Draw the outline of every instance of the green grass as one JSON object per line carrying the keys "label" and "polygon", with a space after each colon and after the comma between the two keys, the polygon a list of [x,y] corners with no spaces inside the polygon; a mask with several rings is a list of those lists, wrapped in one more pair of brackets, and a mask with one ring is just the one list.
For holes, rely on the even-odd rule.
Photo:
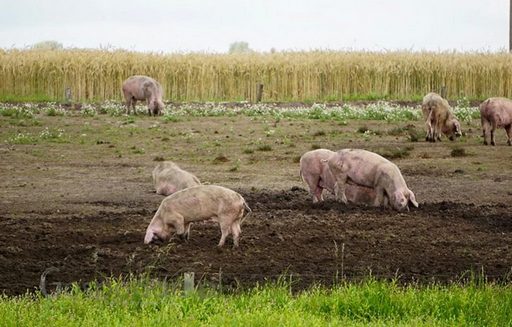
{"label": "green grass", "polygon": [[20,95],[6,94],[0,94],[0,102],[20,103],[31,102],[39,103],[46,102],[50,102],[58,100],[48,95],[43,94],[24,96]]}
{"label": "green grass", "polygon": [[486,283],[452,284],[447,286],[433,285],[421,286],[415,285],[401,286],[395,282],[384,282],[370,278],[362,282],[341,284],[332,288],[314,287],[298,293],[291,293],[289,283],[268,284],[250,289],[222,293],[212,288],[201,288],[186,297],[177,285],[145,279],[133,279],[126,282],[115,280],[101,286],[93,286],[89,291],[82,291],[76,286],[67,292],[45,298],[41,296],[28,294],[20,297],[0,297],[1,326],[176,326],[180,325],[205,326],[318,326],[334,325],[341,326],[444,326],[448,325],[467,326],[510,326],[512,319],[512,289],[508,286]]}
{"label": "green grass", "polygon": [[[179,106],[168,105],[164,110],[164,115],[158,118],[164,122],[180,122],[191,117],[228,117],[241,115],[251,117],[271,117],[276,123],[284,119],[308,119],[324,121],[336,121],[341,125],[346,125],[348,120],[400,122],[417,121],[422,120],[421,110],[417,107],[400,106],[384,102],[376,102],[361,106],[347,104],[331,106],[316,103],[308,107],[286,107],[263,103],[255,104],[241,104],[237,106],[227,106],[221,103],[189,104],[183,104]],[[113,117],[125,115],[125,108],[123,104],[110,101],[95,105],[84,104],[79,111],[66,111],[56,103],[49,103],[37,105],[29,103],[16,105],[0,103],[0,116],[22,119],[32,118],[41,112],[46,113],[47,116],[80,115],[84,117],[95,117],[99,114],[107,114]],[[454,113],[462,122],[467,123],[479,118],[479,107],[453,107]],[[135,123],[135,115],[125,116],[126,124]],[[137,114],[146,115],[145,106],[137,106]]]}

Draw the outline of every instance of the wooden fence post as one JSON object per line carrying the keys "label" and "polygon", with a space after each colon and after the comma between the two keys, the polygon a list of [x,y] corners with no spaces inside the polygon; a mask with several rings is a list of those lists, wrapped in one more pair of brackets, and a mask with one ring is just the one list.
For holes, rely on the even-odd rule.
{"label": "wooden fence post", "polygon": [[194,272],[190,272],[188,273],[184,273],[184,291],[185,295],[189,295],[194,292],[195,288],[194,287]]}
{"label": "wooden fence post", "polygon": [[447,91],[446,87],[444,84],[441,88],[440,94],[442,98],[446,99],[447,93],[446,95]]}
{"label": "wooden fence post", "polygon": [[70,87],[66,87],[65,90],[64,94],[65,96],[65,102],[68,103],[72,102],[72,92]]}
{"label": "wooden fence post", "polygon": [[262,83],[258,83],[257,85],[256,102],[257,103],[261,102],[262,98],[263,90],[264,85]]}

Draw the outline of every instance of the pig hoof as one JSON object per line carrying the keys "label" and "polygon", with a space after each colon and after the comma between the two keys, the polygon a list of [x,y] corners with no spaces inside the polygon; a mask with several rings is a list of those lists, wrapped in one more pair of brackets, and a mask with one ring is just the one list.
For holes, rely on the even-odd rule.
{"label": "pig hoof", "polygon": [[488,142],[486,141],[483,142],[484,145],[488,145]]}
{"label": "pig hoof", "polygon": [[494,141],[491,141],[491,145],[494,146],[496,145]]}

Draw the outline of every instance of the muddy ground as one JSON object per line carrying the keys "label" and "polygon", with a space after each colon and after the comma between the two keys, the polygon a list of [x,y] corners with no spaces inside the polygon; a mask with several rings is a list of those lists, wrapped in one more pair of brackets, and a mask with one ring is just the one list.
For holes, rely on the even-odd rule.
{"label": "muddy ground", "polygon": [[[478,121],[463,124],[466,135],[457,141],[430,144],[423,141],[411,142],[410,129],[422,133],[423,125],[420,121],[398,123],[349,121],[347,125],[331,121],[301,120],[274,120],[269,117],[235,117],[183,118],[176,122],[164,122],[162,118],[97,116],[83,117],[79,115],[50,117],[40,113],[34,120],[0,116],[0,291],[11,296],[37,289],[41,273],[50,266],[60,269],[47,275],[49,284],[102,280],[110,276],[147,273],[160,278],[181,277],[184,272],[195,272],[197,279],[215,284],[244,286],[289,275],[298,289],[316,283],[330,284],[341,279],[357,280],[372,275],[381,278],[397,278],[402,281],[443,282],[456,281],[469,272],[484,273],[489,279],[508,280],[512,266],[512,148],[505,145],[504,131],[498,131],[498,147],[482,146]],[[143,245],[145,229],[163,198],[152,191],[151,170],[160,159],[173,160],[199,177],[203,182],[231,187],[243,194],[253,211],[242,226],[241,247],[233,251],[230,240],[223,249],[215,247],[221,235],[218,226],[211,222],[194,224],[189,242],[174,238],[167,245]],[[400,167],[409,186],[416,194],[421,206],[403,214],[384,209],[338,204],[327,194],[325,203],[314,205],[298,175],[298,158],[303,153],[317,147],[336,149],[350,147],[367,149],[388,155]],[[20,133],[33,135],[34,139],[27,144],[19,144],[12,138]],[[53,138],[36,137],[46,129],[63,133]],[[465,156],[451,156],[455,147],[464,149]],[[362,126],[373,132],[364,134],[359,132]]]}

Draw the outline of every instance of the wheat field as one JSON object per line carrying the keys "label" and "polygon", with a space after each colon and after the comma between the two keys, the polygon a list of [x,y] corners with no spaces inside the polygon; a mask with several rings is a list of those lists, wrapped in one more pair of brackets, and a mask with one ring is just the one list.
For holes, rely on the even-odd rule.
{"label": "wheat field", "polygon": [[333,101],[357,99],[418,99],[428,92],[440,90],[445,85],[449,99],[464,97],[472,99],[481,99],[491,96],[512,97],[512,56],[506,52],[500,53],[365,52],[342,52],[326,51],[237,54],[210,54],[202,53],[180,54],[139,53],[125,51],[87,50],[0,50],[0,96],[23,97],[39,94],[56,101],[64,99],[65,88],[70,88],[74,101],[122,100],[121,85],[124,79],[135,74],[149,75],[160,81],[164,89],[164,101],[255,101],[257,84],[264,84],[263,101]]}

